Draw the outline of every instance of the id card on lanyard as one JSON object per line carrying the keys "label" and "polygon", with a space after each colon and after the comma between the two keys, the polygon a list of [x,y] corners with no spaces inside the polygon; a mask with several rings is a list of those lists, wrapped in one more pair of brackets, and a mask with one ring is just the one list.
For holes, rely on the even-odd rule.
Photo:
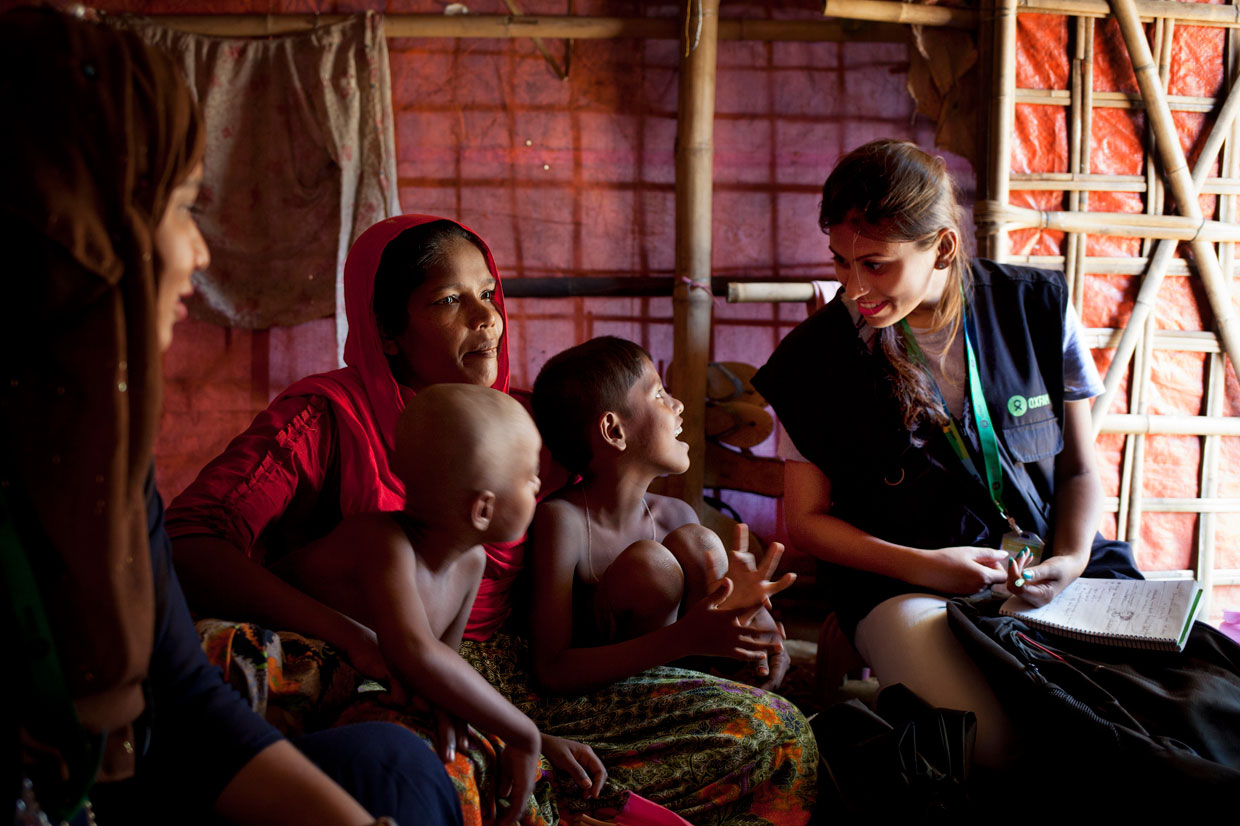
{"label": "id card on lanyard", "polygon": [[928,370],[925,357],[906,320],[901,318],[899,324],[910,353],[922,367],[927,369],[927,374],[947,417],[947,423],[940,427],[964,469],[980,484],[986,488],[995,507],[1011,529],[1003,535],[1000,548],[1013,558],[1027,550],[1033,555],[1032,566],[1040,563],[1045,542],[1034,532],[1022,531],[1003,503],[1003,474],[999,456],[997,440],[982,387],[976,356],[969,334],[967,323],[962,323],[971,405],[980,441],[986,479],[980,474],[964,439],[933,376]]}

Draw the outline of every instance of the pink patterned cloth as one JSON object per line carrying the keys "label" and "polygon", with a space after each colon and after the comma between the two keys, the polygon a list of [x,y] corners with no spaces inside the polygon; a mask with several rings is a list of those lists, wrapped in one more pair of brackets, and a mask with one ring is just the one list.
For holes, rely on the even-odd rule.
{"label": "pink patterned cloth", "polygon": [[211,269],[195,276],[196,293],[190,305],[193,317],[228,326],[256,329],[293,325],[335,314],[340,338],[345,328],[341,276],[350,245],[367,227],[400,212],[396,184],[395,143],[387,46],[381,16],[369,12],[309,32],[264,39],[216,38],[176,31],[144,18],[123,16],[113,20],[176,56],[200,102],[208,129],[200,225],[213,253]]}

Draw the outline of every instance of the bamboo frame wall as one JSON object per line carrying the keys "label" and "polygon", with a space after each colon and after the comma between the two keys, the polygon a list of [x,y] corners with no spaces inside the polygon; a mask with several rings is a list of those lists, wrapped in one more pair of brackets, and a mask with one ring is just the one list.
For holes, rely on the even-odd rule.
{"label": "bamboo frame wall", "polygon": [[[1103,505],[1117,515],[1118,538],[1138,542],[1142,514],[1155,511],[1199,513],[1193,570],[1163,575],[1194,574],[1206,587],[1207,603],[1214,585],[1240,585],[1240,570],[1214,569],[1215,513],[1240,513],[1240,499],[1218,498],[1220,438],[1240,434],[1240,418],[1223,416],[1225,363],[1240,369],[1240,337],[1230,295],[1235,276],[1240,159],[1240,127],[1235,123],[1240,104],[1240,34],[1240,6],[1131,0],[993,0],[979,13],[965,11],[949,16],[905,4],[851,0],[826,0],[826,15],[883,21],[912,20],[921,25],[979,26],[979,46],[990,67],[988,142],[981,199],[975,209],[981,253],[995,258],[1064,269],[1075,306],[1080,310],[1085,273],[1140,272],[1143,281],[1129,326],[1122,330],[1089,329],[1086,338],[1090,347],[1116,347],[1116,355],[1107,376],[1107,393],[1094,404],[1094,432],[1126,434],[1119,495]],[[1015,85],[1016,13],[1050,13],[1070,16],[1075,43],[1068,91],[1020,90]],[[1173,33],[1177,24],[1227,27],[1225,99],[1166,95]],[[1024,176],[1011,174],[1011,127],[1017,102],[1067,106],[1069,129],[1069,172]],[[1145,108],[1150,128],[1144,176],[1092,175],[1089,165],[1093,110],[1109,106]],[[1144,437],[1151,432],[1201,436],[1203,446],[1198,496],[1172,499],[1142,497]],[[1206,352],[1208,377],[1203,400],[1206,416],[1149,416],[1150,366],[1156,348]],[[1217,320],[1217,334],[1156,330],[1152,309],[1164,277],[1201,277]],[[1117,18],[1142,92],[1140,96],[1093,92],[1093,31],[1096,17]],[[1216,113],[1215,125],[1191,175],[1170,118],[1171,110]],[[1012,257],[1007,250],[1008,231],[1031,226],[1065,231],[1064,255],[1052,257]],[[1143,238],[1142,257],[1130,260],[1086,258],[1085,235],[1106,234]],[[1091,191],[1143,192],[1147,203],[1144,216],[1088,212]],[[1069,209],[1055,214],[1011,207],[1008,195],[1013,188],[1066,191]],[[729,300],[803,300],[804,286],[779,284],[757,299],[753,285],[737,285]],[[1108,413],[1131,359],[1132,368],[1127,416]],[[1219,195],[1218,221],[1205,220],[1201,214],[1197,194]],[[1177,240],[1193,246],[1195,267],[1173,257]],[[1139,21],[1153,20],[1152,50]],[[1167,194],[1183,214],[1163,215]],[[1207,177],[1222,147],[1220,175]]]}
{"label": "bamboo frame wall", "polygon": [[[690,445],[691,471],[670,481],[671,490],[702,513],[702,494],[707,476],[705,430],[706,372],[711,340],[711,211],[715,66],[718,40],[746,40],[776,42],[904,41],[908,36],[904,26],[879,22],[860,28],[829,20],[720,19],[719,0],[686,3],[690,20],[678,17],[640,18],[582,16],[393,14],[383,18],[386,37],[457,38],[561,38],[571,46],[573,40],[625,38],[682,40],[681,76],[679,85],[676,166],[676,278],[672,283],[674,342],[672,374],[685,404],[685,439]],[[155,15],[166,26],[202,35],[234,37],[263,37],[307,31],[342,20],[348,15],[279,14],[200,15]]]}
{"label": "bamboo frame wall", "polygon": [[[711,40],[826,41],[857,39],[899,41],[905,24],[982,29],[982,51],[995,66],[1010,70],[995,72],[989,133],[994,137],[984,172],[987,197],[978,210],[981,250],[1001,259],[1007,230],[1021,226],[1060,227],[1069,234],[1063,257],[1020,259],[1034,265],[1063,267],[1075,302],[1080,305],[1084,272],[1144,272],[1151,303],[1162,278],[1189,275],[1185,262],[1158,253],[1172,244],[1148,245],[1138,259],[1086,259],[1083,235],[1110,230],[1122,221],[1121,233],[1151,239],[1190,239],[1201,246],[1218,240],[1222,251],[1214,260],[1214,287],[1230,281],[1238,264],[1232,248],[1240,236],[1234,225],[1240,191],[1240,170],[1229,140],[1223,153],[1225,174],[1210,179],[1194,174],[1188,185],[1221,197],[1224,208],[1217,222],[1161,215],[1161,180],[1151,171],[1144,176],[1106,176],[1090,174],[1088,150],[1093,109],[1101,106],[1144,107],[1148,103],[1137,96],[1092,92],[1090,53],[1094,20],[1111,12],[1106,0],[995,0],[982,12],[884,0],[826,0],[825,12],[829,17],[876,22],[865,32],[847,31],[836,21],[717,20]],[[1115,346],[1136,353],[1128,416],[1107,414],[1108,398],[1097,413],[1096,426],[1103,432],[1128,434],[1121,495],[1106,505],[1121,515],[1121,538],[1136,537],[1141,514],[1155,509],[1202,513],[1195,573],[1205,582],[1240,585],[1240,571],[1213,571],[1213,513],[1240,512],[1240,500],[1217,499],[1219,437],[1240,434],[1238,420],[1222,418],[1224,349],[1213,335],[1154,332],[1146,314],[1130,331],[1090,330],[1088,336],[1091,346]],[[602,18],[500,15],[453,18],[434,15],[390,15],[384,20],[388,37],[545,38],[591,39],[624,37],[673,39],[683,36],[682,20],[662,18]],[[1072,62],[1071,88],[1066,91],[1016,90],[1012,73],[1016,12],[1072,15],[1078,46]],[[1184,349],[1208,352],[1210,378],[1205,401],[1208,417],[1153,417],[1141,414],[1141,398],[1149,380],[1149,353],[1156,349]],[[1036,103],[1070,107],[1070,172],[1043,176],[1011,175],[1009,145],[1015,103]],[[1140,498],[1142,438],[1145,433],[1188,433],[1204,437],[1200,496],[1193,499],[1157,500]],[[332,15],[161,15],[164,24],[203,34],[234,36],[261,36],[307,30],[335,19]],[[1240,28],[1240,7],[1143,0],[1111,0],[1127,9],[1130,18],[1158,19],[1155,49],[1164,55],[1176,22]],[[678,303],[676,361],[680,370],[705,359],[701,323],[692,323],[694,296],[708,301],[709,293],[682,282],[675,292]],[[1157,211],[1147,216],[1090,215],[1089,192],[1099,190],[1144,192]],[[1070,208],[1062,213],[1034,213],[1010,207],[1007,196],[1012,188],[1066,190]],[[707,232],[705,278],[696,253],[682,259],[678,237],[677,275],[707,285],[709,276],[709,209],[692,234]],[[709,89],[700,78],[681,86],[713,98],[713,45],[707,60],[685,60],[685,75],[710,71]],[[764,289],[764,300],[804,300],[804,285],[736,285],[741,292]],[[1215,99],[1152,95],[1164,110],[1213,111]],[[1228,77],[1236,71],[1236,34],[1229,32]],[[701,497],[700,481],[693,480],[681,494],[694,501]],[[682,92],[680,122],[684,130],[686,95]],[[692,245],[686,223],[683,243]]]}

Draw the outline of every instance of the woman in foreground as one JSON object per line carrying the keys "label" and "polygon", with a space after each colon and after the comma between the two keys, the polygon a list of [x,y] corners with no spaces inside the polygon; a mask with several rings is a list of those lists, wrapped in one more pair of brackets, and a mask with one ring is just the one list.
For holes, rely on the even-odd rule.
{"label": "woman in foreground", "polygon": [[203,132],[196,106],[170,58],[129,34],[42,8],[0,14],[0,102],[11,121],[0,141],[0,228],[9,262],[2,289],[5,380],[0,393],[0,531],[7,626],[18,634],[0,715],[5,737],[4,793],[15,795],[18,823],[46,823],[45,817],[80,823],[188,822],[370,824],[373,812],[412,821],[459,825],[460,813],[446,776],[430,752],[403,728],[375,723],[302,738],[296,748],[255,714],[205,660],[174,573],[151,461],[160,410],[162,360],[194,271],[207,267],[209,255],[192,213],[202,179]]}

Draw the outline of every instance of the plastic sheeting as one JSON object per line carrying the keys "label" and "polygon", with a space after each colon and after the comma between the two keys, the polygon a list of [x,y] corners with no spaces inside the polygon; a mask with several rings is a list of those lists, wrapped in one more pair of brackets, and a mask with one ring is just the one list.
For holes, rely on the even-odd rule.
{"label": "plastic sheeting", "polygon": [[[426,40],[390,42],[401,204],[406,210],[437,211],[466,220],[489,239],[505,278],[556,275],[669,275],[674,263],[674,157],[677,51],[674,41],[584,41],[575,43],[569,80],[560,82],[528,41]],[[822,180],[838,156],[873,137],[902,137],[929,146],[943,130],[912,113],[906,48],[899,43],[721,43],[715,133],[714,275],[830,277],[832,269],[815,218]],[[334,364],[331,323],[314,323],[253,333],[193,323],[180,326],[167,361],[166,421],[159,445],[161,488],[173,495],[289,381]],[[665,366],[672,356],[670,299],[510,300],[515,381],[528,386],[547,356],[583,338],[611,332],[638,340]],[[805,313],[799,305],[717,305],[712,358],[760,363]],[[1070,63],[1068,21],[1047,15],[1020,16],[1020,85],[1066,90]],[[1146,496],[1196,496],[1202,440],[1190,437],[1147,437],[1143,489]],[[1220,31],[1178,26],[1171,65],[1173,94],[1216,95],[1222,77]],[[1064,171],[1067,164],[1067,122],[1063,107],[1019,106],[1016,169]],[[1092,170],[1128,174],[1142,171],[1142,116],[1138,110],[1098,108],[1094,112]],[[1205,368],[1202,354],[1159,352],[1154,358],[1150,413],[1200,413]],[[427,0],[320,2],[305,0],[205,0],[194,11],[213,13],[349,12],[369,8],[390,12],[441,12],[443,4]],[[1146,513],[1139,559],[1148,570],[1189,566],[1198,517]],[[1094,327],[1121,326],[1130,313],[1138,279],[1094,274],[1087,278],[1085,323]],[[1169,277],[1164,285],[1156,322],[1165,329],[1207,329],[1211,318],[1196,280]],[[1137,91],[1125,48],[1112,23],[1097,27],[1094,89]],[[576,2],[574,13],[676,16],[680,3]],[[758,497],[734,496],[728,500],[766,537],[781,533],[776,504]],[[1219,515],[1218,568],[1240,568],[1240,516]],[[1119,492],[1122,438],[1104,436],[1098,449],[1108,496]],[[727,16],[818,16],[818,4],[773,10],[763,3],[729,3]],[[1224,439],[1222,497],[1240,497],[1238,439]],[[1064,240],[1053,233],[1018,233],[1013,250],[1057,255]],[[1141,211],[1140,195],[1091,193],[1091,210]],[[110,0],[109,8],[150,13],[182,11],[178,0]],[[1139,241],[1089,238],[1090,254],[1136,255]],[[1063,193],[1014,192],[1016,204],[1063,208]],[[1176,115],[1191,158],[1201,134],[1202,115]],[[956,107],[961,97],[945,89],[939,108],[969,126],[976,121]],[[562,0],[529,0],[521,5],[529,13],[564,14]],[[972,170],[958,158],[948,159],[968,199],[972,197]],[[1229,375],[1226,414],[1240,414],[1240,393]],[[506,13],[500,0],[468,3],[476,13]],[[1100,350],[1095,356],[1104,371],[1112,353]],[[554,56],[563,59],[563,42],[547,43]]]}
{"label": "plastic sheeting", "polygon": [[[1017,88],[1068,89],[1071,52],[1068,18],[1031,14],[1018,18]],[[1175,27],[1167,94],[1212,97],[1224,95],[1223,28]],[[1186,498],[1199,495],[1203,439],[1199,437],[1153,435],[1145,437],[1141,492],[1146,497]],[[1146,411],[1153,415],[1204,415],[1203,399],[1207,370],[1205,353],[1156,350],[1151,360]],[[1068,110],[1060,106],[1018,104],[1012,166],[1014,172],[1065,172],[1068,164]],[[1090,171],[1098,174],[1141,175],[1146,173],[1144,112],[1136,108],[1093,108]],[[1194,514],[1146,512],[1142,517],[1137,556],[1142,567],[1149,570],[1192,568],[1199,518]],[[1083,316],[1086,327],[1121,327],[1127,324],[1140,281],[1138,276],[1086,274]],[[1209,330],[1214,320],[1198,278],[1169,276],[1163,283],[1154,317],[1159,330]],[[1093,47],[1093,91],[1139,94],[1124,42],[1114,21],[1101,19],[1096,25]],[[1218,514],[1215,567],[1240,568],[1240,515]],[[1065,240],[1061,233],[1029,230],[1012,232],[1012,254],[1062,255]],[[1119,495],[1124,436],[1101,436],[1098,447],[1106,495]],[[1194,161],[1211,123],[1205,114],[1177,112],[1173,114],[1189,164]],[[1088,196],[1089,211],[1142,212],[1146,209],[1145,193],[1091,192]],[[1220,498],[1240,496],[1240,482],[1233,470],[1240,459],[1240,439],[1222,438]],[[1087,255],[1124,257],[1142,254],[1139,239],[1089,236],[1086,245]],[[1012,191],[1011,202],[1016,205],[1047,210],[1067,209],[1067,199],[1063,192]],[[1225,415],[1240,415],[1240,394],[1233,371],[1227,370]],[[1101,349],[1094,354],[1100,370],[1106,371],[1114,351]],[[1201,208],[1207,216],[1217,216],[1216,197],[1201,197]],[[1117,400],[1111,412],[1127,412],[1128,392]],[[1108,514],[1103,532],[1114,535],[1116,517]],[[1131,367],[1123,389],[1133,380]]]}

